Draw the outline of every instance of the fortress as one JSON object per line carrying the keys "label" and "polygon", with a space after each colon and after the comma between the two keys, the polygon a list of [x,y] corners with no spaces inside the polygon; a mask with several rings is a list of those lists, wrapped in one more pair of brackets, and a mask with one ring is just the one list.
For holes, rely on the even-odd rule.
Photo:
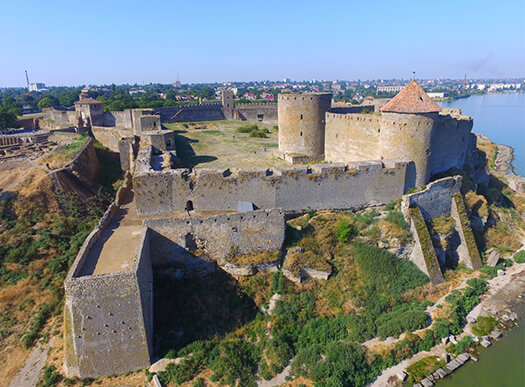
{"label": "fortress", "polygon": [[[458,260],[474,270],[481,266],[460,192],[461,177],[451,177],[435,181],[419,192],[406,195],[409,189],[427,185],[435,175],[453,168],[483,169],[475,163],[476,139],[471,132],[473,120],[457,110],[441,110],[414,80],[377,113],[365,106],[344,108],[331,107],[331,94],[280,94],[277,104],[246,106],[235,105],[230,91],[224,92],[222,104],[181,108],[133,109],[120,112],[104,112],[100,102],[83,97],[72,110],[49,109],[45,113],[49,124],[88,126],[94,137],[110,149],[120,152],[121,164],[126,173],[125,183],[118,191],[115,201],[84,243],[65,281],[65,369],[67,376],[92,377],[126,372],[149,366],[153,358],[153,268],[176,267],[180,276],[204,275],[219,267],[234,275],[279,270],[281,260],[245,267],[237,266],[228,261],[233,256],[267,252],[279,254],[283,251],[286,219],[310,209],[356,209],[383,204],[403,198],[403,212],[410,226],[415,243],[410,258],[435,284],[444,281],[439,264],[444,262],[445,252],[434,249],[425,221],[441,215],[450,215],[455,221],[456,241],[448,247]],[[251,168],[195,169],[177,168],[174,132],[163,128],[162,123],[202,118],[264,121],[278,121],[278,155],[291,164],[285,167]],[[117,243],[120,234],[127,238],[125,248]]]}

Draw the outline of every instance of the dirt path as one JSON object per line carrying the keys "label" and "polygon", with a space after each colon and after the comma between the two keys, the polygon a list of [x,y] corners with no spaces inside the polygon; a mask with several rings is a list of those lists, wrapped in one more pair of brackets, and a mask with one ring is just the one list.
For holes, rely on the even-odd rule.
{"label": "dirt path", "polygon": [[270,387],[279,386],[285,383],[286,383],[286,378],[290,373],[290,365],[288,365],[282,372],[278,374],[273,378],[269,380],[265,380],[259,381],[257,383],[257,387]]}
{"label": "dirt path", "polygon": [[32,387],[36,386],[39,380],[41,371],[46,364],[47,356],[49,348],[47,345],[44,348],[38,345],[31,354],[20,371],[18,373],[11,383],[9,387]]}

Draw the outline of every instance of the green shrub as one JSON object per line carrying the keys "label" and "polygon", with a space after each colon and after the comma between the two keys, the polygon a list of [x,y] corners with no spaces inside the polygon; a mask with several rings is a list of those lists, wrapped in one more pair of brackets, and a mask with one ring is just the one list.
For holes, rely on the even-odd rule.
{"label": "green shrub", "polygon": [[252,131],[256,131],[259,129],[257,124],[250,124],[252,125],[242,126],[238,128],[237,127],[237,132],[240,133],[251,133]]}
{"label": "green shrub", "polygon": [[263,131],[258,130],[254,130],[252,131],[251,131],[249,136],[251,137],[258,138],[268,138],[267,134]]}
{"label": "green shrub", "polygon": [[517,263],[525,263],[525,250],[522,250],[518,252],[514,255],[514,261]]}
{"label": "green shrub", "polygon": [[410,381],[420,381],[427,376],[431,374],[441,367],[445,366],[446,363],[437,356],[430,356],[421,359],[407,367],[407,372],[410,376]]}
{"label": "green shrub", "polygon": [[466,352],[468,348],[472,346],[474,342],[472,337],[469,335],[467,335],[455,344],[452,343],[446,348],[447,352],[453,353],[457,355]]}
{"label": "green shrub", "polygon": [[352,235],[356,233],[354,229],[349,223],[347,220],[342,220],[340,221],[339,221],[335,229],[335,233],[338,240],[343,243],[347,243]]}
{"label": "green shrub", "polygon": [[403,229],[408,229],[409,227],[406,221],[405,220],[403,214],[399,211],[395,211],[393,210],[388,212],[384,219],[386,221],[390,223],[395,224],[398,228]]}
{"label": "green shrub", "polygon": [[487,335],[493,331],[493,330],[497,325],[497,321],[494,317],[490,316],[484,317],[486,316],[482,316],[478,317],[477,322],[472,325],[472,332],[478,336],[482,336]]}
{"label": "green shrub", "polygon": [[38,385],[42,387],[52,387],[56,385],[59,381],[60,379],[60,374],[56,371],[56,367],[52,365],[50,365],[44,369],[44,373],[42,379],[39,383]]}
{"label": "green shrub", "polygon": [[335,341],[309,346],[300,350],[292,362],[292,373],[297,376],[305,376],[314,381],[315,385],[324,386],[365,386],[367,381],[369,369],[362,348],[357,344],[352,344]]}

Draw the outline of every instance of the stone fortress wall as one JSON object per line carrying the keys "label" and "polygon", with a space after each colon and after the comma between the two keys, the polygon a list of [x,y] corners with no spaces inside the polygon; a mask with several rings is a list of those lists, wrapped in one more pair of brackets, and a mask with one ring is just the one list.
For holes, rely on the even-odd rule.
{"label": "stone fortress wall", "polygon": [[476,148],[476,136],[471,133],[472,127],[472,119],[466,116],[443,114],[406,114],[392,113],[370,114],[343,114],[327,113],[325,148],[325,157],[327,161],[342,161],[393,158],[409,160],[413,162],[415,166],[409,168],[409,173],[407,177],[407,188],[425,185],[431,176],[448,170],[454,167],[461,168],[469,154]]}
{"label": "stone fortress wall", "polygon": [[271,209],[217,215],[205,218],[166,218],[146,219],[143,224],[145,228],[151,229],[150,250],[152,264],[156,266],[186,266],[185,272],[186,276],[193,270],[193,274],[203,271],[213,270],[217,263],[222,267],[228,264],[227,259],[236,255],[256,254],[262,252],[280,252],[284,243],[285,227],[285,220],[283,211],[278,209]]}
{"label": "stone fortress wall", "polygon": [[[472,121],[457,111],[419,114],[385,113],[361,114],[363,107],[331,108],[331,94],[280,95],[278,113],[280,151],[326,161],[331,163],[260,169],[163,169],[158,164],[158,151],[167,151],[174,145],[173,131],[151,131],[157,119],[169,122],[205,119],[235,119],[270,120],[277,111],[273,104],[234,106],[231,93],[224,93],[222,104],[152,109],[148,111],[133,110],[104,115],[104,124],[115,125],[111,127],[93,125],[91,129],[97,139],[121,154],[122,166],[133,172],[133,188],[137,214],[144,218],[142,238],[130,270],[106,274],[80,275],[88,254],[117,210],[122,193],[84,243],[66,280],[65,327],[65,368],[68,376],[90,377],[124,372],[148,366],[151,359],[152,315],[152,265],[185,267],[183,275],[204,273],[215,268],[216,264],[235,274],[253,274],[256,270],[229,264],[228,259],[237,254],[247,254],[282,250],[285,234],[284,214],[288,211],[361,208],[370,205],[387,203],[400,198],[411,187],[425,185],[433,174],[454,167],[461,167],[475,141],[471,137]],[[478,268],[478,262],[470,244],[469,225],[464,216],[464,203],[457,198],[462,178],[455,177],[436,181],[420,192],[406,196],[402,204],[416,243],[410,258],[435,284],[444,281],[438,261],[447,253],[434,247],[426,222],[437,216],[450,214],[455,219],[459,259],[469,267]],[[228,213],[205,218],[177,218],[176,214],[187,210],[210,210]],[[238,212],[239,202],[250,202],[257,211]]]}
{"label": "stone fortress wall", "polygon": [[151,149],[139,152],[134,178],[134,187],[138,215],[143,216],[166,214],[185,209],[189,200],[195,210],[236,210],[238,201],[252,202],[258,208],[282,208],[286,210],[319,209],[343,209],[360,207],[373,203],[387,203],[402,196],[404,190],[406,167],[406,162],[392,160],[339,164],[324,164],[266,169],[182,169],[155,171],[150,165]]}

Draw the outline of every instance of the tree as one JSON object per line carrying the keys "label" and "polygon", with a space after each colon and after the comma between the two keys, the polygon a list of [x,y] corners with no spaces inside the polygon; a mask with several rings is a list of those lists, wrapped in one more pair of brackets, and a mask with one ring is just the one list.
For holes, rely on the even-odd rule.
{"label": "tree", "polygon": [[57,99],[55,97],[51,96],[47,96],[45,97],[44,97],[39,101],[37,105],[39,109],[47,108],[57,106],[59,103]]}
{"label": "tree", "polygon": [[214,99],[215,95],[215,93],[213,89],[211,87],[207,86],[206,86],[198,93],[199,97],[209,99]]}
{"label": "tree", "polygon": [[18,126],[17,123],[17,116],[13,111],[9,110],[2,106],[0,106],[0,130],[4,130],[10,128],[14,128]]}

